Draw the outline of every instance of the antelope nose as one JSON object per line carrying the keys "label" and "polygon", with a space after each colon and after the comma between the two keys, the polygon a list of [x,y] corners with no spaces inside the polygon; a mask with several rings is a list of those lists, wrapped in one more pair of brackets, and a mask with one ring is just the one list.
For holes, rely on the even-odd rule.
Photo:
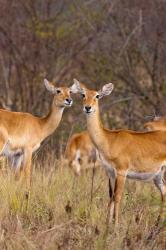
{"label": "antelope nose", "polygon": [[67,101],[70,105],[72,103],[72,99],[66,98],[66,103]]}
{"label": "antelope nose", "polygon": [[86,113],[87,111],[88,113],[91,109],[91,106],[85,106]]}

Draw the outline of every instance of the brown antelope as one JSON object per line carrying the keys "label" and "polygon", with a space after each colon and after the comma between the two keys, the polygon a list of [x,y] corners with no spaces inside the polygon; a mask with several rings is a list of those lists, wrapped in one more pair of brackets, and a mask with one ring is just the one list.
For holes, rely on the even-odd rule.
{"label": "brown antelope", "polygon": [[[82,169],[83,170],[86,166],[86,170],[87,168],[91,167],[91,163],[94,162],[96,163],[96,150],[92,142],[88,133],[88,131],[84,131],[80,133],[76,133],[71,136],[68,141],[66,151],[66,158],[68,159],[69,163],[69,165],[74,171],[77,175],[80,175]],[[94,163],[93,166],[94,168]]]}
{"label": "brown antelope", "polygon": [[150,131],[153,130],[160,130],[165,131],[166,129],[166,118],[164,117],[156,117],[155,119],[151,121],[144,124],[144,127]]}
{"label": "brown antelope", "polygon": [[111,83],[104,85],[101,90],[97,91],[90,90],[85,87],[85,85],[81,84],[75,78],[73,89],[81,94],[83,98],[83,110],[86,115],[87,124],[87,128],[91,138],[95,146],[98,151],[101,162],[106,170],[110,179],[111,179],[110,185],[110,220],[114,215],[116,225],[118,222],[120,202],[122,195],[126,178],[141,180],[153,180],[160,191],[162,199],[163,200],[166,190],[166,186],[163,179],[163,175],[166,163],[166,131],[139,132],[127,130],[111,130],[104,128],[100,119],[98,100],[105,96],[110,95],[113,89],[113,84]]}
{"label": "brown antelope", "polygon": [[63,112],[65,107],[70,107],[73,101],[72,100],[70,94],[72,92],[72,88],[64,87],[55,87],[52,83],[45,79],[44,78],[44,83],[47,90],[54,95],[54,97],[50,111],[47,116],[41,117],[36,117],[29,113],[13,112],[1,109],[0,112],[0,134],[3,138],[3,142],[1,146],[2,150],[1,149],[2,153],[9,157],[12,161],[13,164],[16,169],[20,168],[27,181],[27,184],[30,185],[31,175],[31,167],[32,153],[36,151],[40,147],[40,143],[47,137],[53,133],[59,124],[61,120]]}
{"label": "brown antelope", "polygon": [[[155,117],[155,119],[151,121],[144,124],[144,127],[149,131],[157,130],[166,131],[166,117]],[[166,186],[166,170],[163,175],[163,180]]]}

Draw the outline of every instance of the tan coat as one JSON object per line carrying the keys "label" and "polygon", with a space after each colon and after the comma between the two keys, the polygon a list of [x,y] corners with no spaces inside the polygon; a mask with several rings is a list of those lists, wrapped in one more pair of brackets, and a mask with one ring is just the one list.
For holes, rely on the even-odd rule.
{"label": "tan coat", "polygon": [[33,114],[18,112],[14,112],[0,109],[0,152],[5,155],[12,159],[12,163],[15,167],[16,171],[21,169],[26,178],[28,186],[30,185],[31,175],[31,167],[32,153],[38,149],[41,143],[45,138],[53,133],[59,124],[62,117],[63,111],[65,107],[72,105],[72,100],[70,96],[71,88],[63,87],[56,87],[45,79],[44,83],[48,91],[55,95],[54,97],[50,111],[47,116],[43,117],[38,117],[31,115]]}
{"label": "tan coat", "polygon": [[83,100],[83,109],[86,115],[87,127],[88,132],[92,141],[99,153],[102,165],[106,170],[111,180],[110,193],[111,194],[110,201],[110,218],[115,217],[115,223],[118,224],[118,218],[120,202],[122,195],[126,178],[126,177],[141,180],[153,180],[160,191],[162,199],[162,202],[166,191],[166,186],[163,180],[163,175],[166,164],[166,131],[139,132],[127,130],[111,130],[104,128],[100,120],[99,105],[99,99],[111,93],[113,89],[113,84],[110,83],[103,86],[102,90],[96,91],[90,90],[85,87],[85,85],[81,84],[76,80],[74,80],[75,87],[82,96]]}
{"label": "tan coat", "polygon": [[[88,133],[88,131],[84,131],[82,132],[73,134],[69,139],[67,145],[66,154],[66,158],[67,158],[69,162],[69,166],[73,169],[76,174],[80,175],[81,171],[84,169],[95,167],[97,166],[96,157],[96,150],[92,142]],[[95,162],[95,166],[94,164]]]}

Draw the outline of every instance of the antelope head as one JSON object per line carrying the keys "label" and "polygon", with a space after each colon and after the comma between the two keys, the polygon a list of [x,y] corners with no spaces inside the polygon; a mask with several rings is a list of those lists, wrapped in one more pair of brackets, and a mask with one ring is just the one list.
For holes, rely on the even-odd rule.
{"label": "antelope head", "polygon": [[105,96],[110,95],[114,87],[112,83],[109,83],[103,86],[99,91],[95,91],[93,90],[87,89],[84,84],[80,83],[78,80],[74,79],[74,82],[73,89],[75,89],[75,93],[80,93],[83,99],[83,111],[87,114],[95,113],[98,108],[98,103],[99,99],[103,98]]}
{"label": "antelope head", "polygon": [[71,93],[75,92],[73,91],[72,90],[72,86],[70,87],[58,87],[54,86],[54,84],[50,82],[46,79],[44,79],[44,83],[47,90],[54,95],[54,102],[53,102],[55,106],[64,108],[65,107],[71,107],[73,103],[73,101],[71,97]]}

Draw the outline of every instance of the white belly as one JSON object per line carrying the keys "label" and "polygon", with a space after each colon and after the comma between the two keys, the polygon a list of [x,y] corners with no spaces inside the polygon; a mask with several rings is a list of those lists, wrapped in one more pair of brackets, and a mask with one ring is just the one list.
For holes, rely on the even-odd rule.
{"label": "white belly", "polygon": [[158,171],[154,172],[147,172],[141,173],[133,171],[129,171],[128,170],[127,175],[126,177],[130,179],[142,181],[150,181],[152,180],[161,173],[161,170],[162,172],[164,168],[166,171],[166,167],[165,166],[161,166],[161,167]]}
{"label": "white belly", "polygon": [[[126,178],[141,181],[150,181],[154,179],[154,178],[160,174],[164,167],[165,171],[166,169],[165,163],[164,161],[160,168],[158,168],[158,170],[154,172],[141,172],[131,171],[129,170],[126,175]],[[99,157],[98,157],[102,165],[108,174],[109,175],[113,176],[111,177],[117,176],[117,172],[116,168],[113,163],[110,163],[107,161],[105,159],[101,154],[102,153],[98,153]]]}
{"label": "white belly", "polygon": [[108,175],[112,177],[113,178],[115,178],[117,173],[116,168],[115,168],[113,163],[110,163],[107,161],[105,159],[99,151],[97,151],[97,155],[98,153],[97,157],[103,168],[104,168]]}
{"label": "white belly", "polygon": [[23,152],[24,151],[20,148],[15,149],[11,149],[10,144],[10,140],[8,140],[4,145],[4,146],[1,152],[0,151],[0,155],[4,155],[4,156],[8,157],[18,154],[22,154]]}
{"label": "white belly", "polygon": [[132,171],[130,171],[128,172],[126,177],[129,179],[137,180],[142,181],[151,181],[156,175],[157,174],[153,172],[145,173],[140,173]]}

